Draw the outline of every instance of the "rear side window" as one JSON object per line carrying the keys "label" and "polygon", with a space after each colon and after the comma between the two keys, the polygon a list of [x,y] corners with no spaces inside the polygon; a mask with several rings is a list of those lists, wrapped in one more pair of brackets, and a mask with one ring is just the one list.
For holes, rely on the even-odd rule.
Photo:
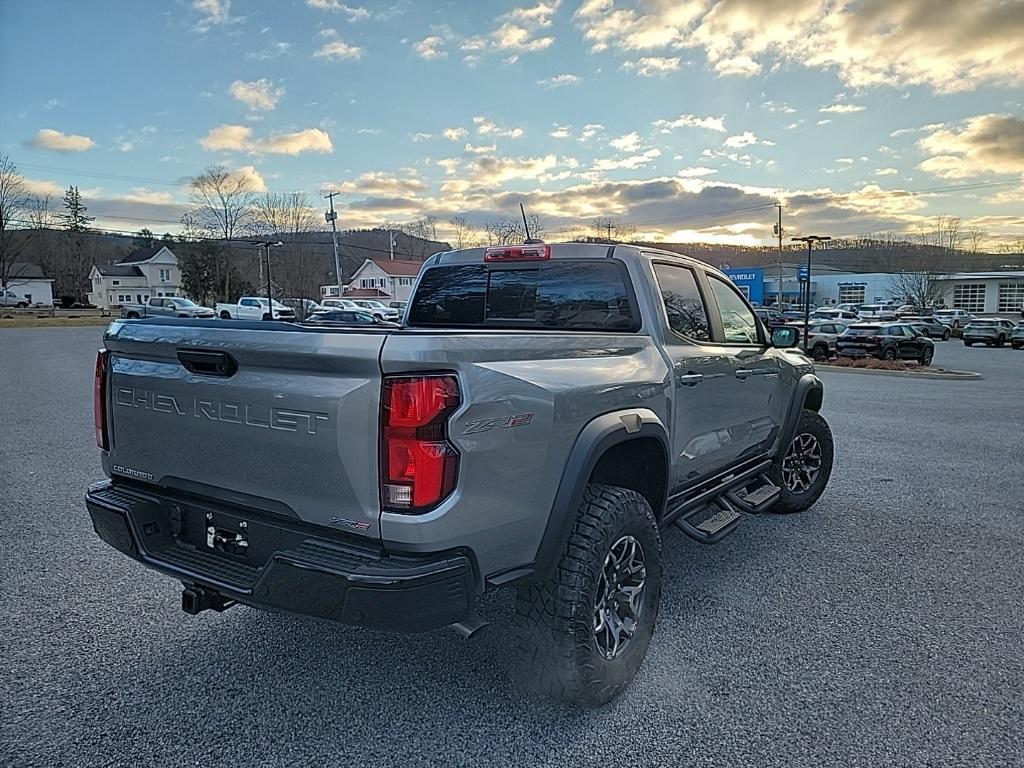
{"label": "rear side window", "polygon": [[605,331],[630,331],[639,327],[639,317],[627,285],[626,272],[617,261],[572,261],[494,268],[481,264],[432,267],[424,272],[409,310],[409,324],[413,326],[454,326],[519,327]]}
{"label": "rear side window", "polygon": [[698,288],[693,272],[688,268],[657,263],[654,267],[670,328],[679,335],[698,342],[709,342],[711,338],[707,311]]}

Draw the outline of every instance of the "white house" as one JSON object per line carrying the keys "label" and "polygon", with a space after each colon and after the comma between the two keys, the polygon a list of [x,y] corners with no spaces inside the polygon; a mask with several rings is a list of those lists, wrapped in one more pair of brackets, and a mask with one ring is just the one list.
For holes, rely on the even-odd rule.
{"label": "white house", "polygon": [[104,309],[112,309],[128,303],[143,303],[151,297],[181,296],[181,274],[175,254],[166,245],[156,245],[149,248],[138,249],[111,265],[95,265],[90,273],[92,290],[89,294],[89,302]]}
{"label": "white house", "polygon": [[0,286],[5,290],[15,293],[18,299],[24,299],[27,304],[34,306],[51,306],[53,302],[52,287],[54,280],[45,277],[41,268],[34,264],[16,262],[11,264],[6,286]]}
{"label": "white house", "polygon": [[[410,296],[413,284],[424,262],[420,261],[377,259],[366,259],[355,272],[350,282],[345,285],[343,296],[349,298],[372,298],[391,301],[407,301]],[[337,296],[336,286],[321,286],[321,298],[328,298]]]}

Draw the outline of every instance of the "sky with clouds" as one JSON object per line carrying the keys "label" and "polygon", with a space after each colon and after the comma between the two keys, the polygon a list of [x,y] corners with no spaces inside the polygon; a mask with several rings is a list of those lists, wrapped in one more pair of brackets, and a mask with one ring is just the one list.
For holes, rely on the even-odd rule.
{"label": "sky with clouds", "polygon": [[776,201],[784,202],[787,230],[844,236],[917,231],[938,214],[956,215],[987,233],[992,243],[1024,238],[1024,0],[548,0],[540,3],[301,0],[175,0],[135,3],[92,0],[87,3],[0,0],[0,153],[11,155],[35,190],[59,196],[68,184],[78,184],[100,227],[173,231],[188,199],[187,179],[212,163],[227,165],[261,191],[307,193],[314,204],[325,189],[338,189],[343,228],[461,214],[477,223],[517,214],[520,201],[545,221],[552,240],[603,215],[624,220],[652,239],[769,243]]}

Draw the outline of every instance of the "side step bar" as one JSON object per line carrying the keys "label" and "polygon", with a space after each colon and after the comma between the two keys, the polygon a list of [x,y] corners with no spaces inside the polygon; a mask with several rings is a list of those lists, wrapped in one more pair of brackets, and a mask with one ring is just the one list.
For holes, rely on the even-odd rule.
{"label": "side step bar", "polygon": [[718,543],[735,530],[745,515],[756,515],[768,510],[777,500],[782,491],[764,474],[771,466],[771,460],[765,460],[741,472],[727,476],[699,490],[680,504],[668,514],[665,521],[673,524],[696,541],[708,544]]}

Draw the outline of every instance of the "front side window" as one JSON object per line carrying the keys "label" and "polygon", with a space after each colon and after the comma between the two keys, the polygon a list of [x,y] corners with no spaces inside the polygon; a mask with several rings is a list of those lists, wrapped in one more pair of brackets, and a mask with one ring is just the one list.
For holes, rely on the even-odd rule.
{"label": "front side window", "polygon": [[750,344],[759,344],[760,340],[754,314],[735,289],[728,283],[713,275],[709,275],[709,281],[717,302],[724,330],[726,343]]}
{"label": "front side window", "polygon": [[711,341],[710,326],[707,311],[697,285],[694,273],[689,268],[656,263],[654,267],[669,325],[672,331],[688,339],[700,342],[707,342]]}

